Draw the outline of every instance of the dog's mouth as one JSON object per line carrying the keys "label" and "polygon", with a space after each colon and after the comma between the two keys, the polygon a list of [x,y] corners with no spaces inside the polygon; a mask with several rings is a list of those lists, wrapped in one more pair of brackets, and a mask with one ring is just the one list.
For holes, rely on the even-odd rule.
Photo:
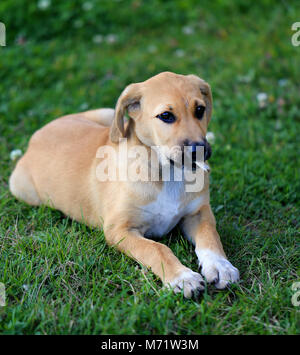
{"label": "dog's mouth", "polygon": [[166,152],[162,149],[158,150],[159,158],[160,162],[164,165],[168,160],[170,163],[170,165],[175,167],[178,169],[183,169],[195,171],[198,169],[202,169],[202,170],[207,172],[210,170],[209,166],[205,162],[210,158],[212,153],[211,148],[208,142],[205,140],[203,145],[192,146],[190,145],[178,146],[174,146],[177,148],[170,152]]}
{"label": "dog's mouth", "polygon": [[203,170],[207,172],[211,171],[210,170],[209,166],[205,162],[211,157],[212,153],[211,147],[207,141],[205,141],[204,152],[204,160],[197,160],[197,155],[196,151],[193,151],[192,154],[192,169],[193,171],[197,169],[197,168],[201,168]]}
{"label": "dog's mouth", "polygon": [[[209,143],[205,140],[204,147],[204,161],[210,160],[208,159],[211,157],[212,153],[211,147]],[[192,153],[192,160],[193,162],[197,160],[196,151],[193,150]]]}
{"label": "dog's mouth", "polygon": [[200,168],[206,172],[210,172],[210,168],[209,165],[205,163],[211,156],[212,153],[211,148],[208,143],[207,145],[204,154],[204,161],[202,160],[197,160],[197,156],[196,152],[193,152],[189,154],[184,153],[183,151],[182,154],[181,158],[179,162],[169,157],[168,158],[171,164],[171,165],[184,168],[191,168],[192,171],[195,171]]}
{"label": "dog's mouth", "polygon": [[[210,168],[209,165],[202,161],[193,161],[191,165],[191,169],[194,173],[197,169],[201,169],[206,172],[210,172]],[[178,163],[171,159],[169,159],[170,163],[173,166],[177,166],[178,168]],[[184,169],[186,168],[186,164],[185,166],[183,162],[181,168]]]}

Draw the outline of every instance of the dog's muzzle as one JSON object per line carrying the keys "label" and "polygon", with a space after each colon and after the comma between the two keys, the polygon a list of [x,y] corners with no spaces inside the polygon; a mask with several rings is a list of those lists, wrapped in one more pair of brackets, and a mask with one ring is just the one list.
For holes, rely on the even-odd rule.
{"label": "dog's muzzle", "polygon": [[189,146],[191,150],[192,154],[192,161],[195,162],[197,158],[197,148],[199,147],[203,147],[204,151],[204,161],[208,160],[211,156],[212,152],[211,148],[207,140],[204,140],[200,142],[192,142],[186,141],[184,142],[184,146]]}

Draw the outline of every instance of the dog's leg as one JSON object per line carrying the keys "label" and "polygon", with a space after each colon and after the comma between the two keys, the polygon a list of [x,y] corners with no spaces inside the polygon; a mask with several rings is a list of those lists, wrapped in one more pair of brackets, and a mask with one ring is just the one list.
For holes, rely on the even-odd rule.
{"label": "dog's leg", "polygon": [[200,210],[198,214],[185,217],[182,223],[182,230],[185,236],[192,241],[195,246],[195,251],[199,261],[199,265],[201,268],[201,272],[208,282],[212,282],[215,283],[216,287],[220,289],[225,288],[230,283],[238,281],[239,277],[239,272],[226,258],[219,235],[216,229],[216,225],[215,218],[211,210],[210,206],[205,205]]}
{"label": "dog's leg", "polygon": [[9,180],[9,187],[12,194],[17,198],[31,205],[37,206],[41,204],[41,201],[39,197],[35,187],[29,171],[28,171],[23,163],[22,158],[21,158],[11,176]]}
{"label": "dog's leg", "polygon": [[135,229],[129,230],[125,228],[108,228],[104,231],[107,240],[109,244],[115,247],[140,263],[149,268],[161,279],[165,286],[170,287],[177,293],[183,291],[185,297],[189,298],[193,296],[197,296],[204,288],[204,282],[202,276],[186,267],[181,263],[167,246],[157,242],[145,238]]}

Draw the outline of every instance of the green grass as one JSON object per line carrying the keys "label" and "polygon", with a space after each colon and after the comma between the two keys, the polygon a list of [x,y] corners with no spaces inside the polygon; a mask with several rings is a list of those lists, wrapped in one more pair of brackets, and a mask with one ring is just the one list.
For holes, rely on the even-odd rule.
{"label": "green grass", "polygon": [[[291,46],[291,24],[300,20],[299,1],[261,1],[257,4],[247,0],[230,1],[95,1],[92,10],[82,10],[83,1],[53,1],[45,11],[24,0],[7,0],[0,3],[0,20],[7,25],[7,47],[0,47],[0,281],[6,285],[7,305],[0,308],[0,333],[5,334],[293,334],[299,333],[299,309],[291,304],[293,282],[299,281],[299,203],[300,181],[299,167],[300,101],[300,47]],[[231,261],[241,272],[241,283],[226,291],[217,291],[209,285],[201,300],[197,302],[161,289],[161,284],[151,272],[142,272],[138,264],[107,246],[102,232],[70,220],[57,211],[45,207],[33,208],[15,200],[8,191],[8,178],[15,164],[9,157],[10,152],[18,147],[24,151],[32,133],[46,123],[63,114],[105,106],[113,107],[119,94],[128,83],[141,81],[164,70],[185,74],[194,73],[206,79],[212,86],[214,98],[214,113],[209,130],[216,134],[212,158],[211,201],[224,247]],[[176,231],[163,239],[184,264],[196,271],[197,265],[192,246]],[[117,34],[116,43],[95,43],[97,34]],[[266,109],[259,109],[256,96],[260,92],[267,92],[269,100]],[[190,35],[183,32],[185,25],[194,30]]]}

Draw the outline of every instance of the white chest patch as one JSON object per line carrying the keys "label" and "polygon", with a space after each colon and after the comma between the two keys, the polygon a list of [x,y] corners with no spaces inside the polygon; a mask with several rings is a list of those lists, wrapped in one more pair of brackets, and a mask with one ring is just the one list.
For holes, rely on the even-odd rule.
{"label": "white chest patch", "polygon": [[193,212],[200,207],[204,200],[204,196],[201,196],[189,202],[190,203],[185,202],[184,195],[186,194],[184,182],[180,181],[168,181],[164,183],[163,187],[156,200],[145,206],[143,208],[142,218],[146,229],[145,236],[155,236],[159,237],[166,234],[177,225],[183,216]]}

